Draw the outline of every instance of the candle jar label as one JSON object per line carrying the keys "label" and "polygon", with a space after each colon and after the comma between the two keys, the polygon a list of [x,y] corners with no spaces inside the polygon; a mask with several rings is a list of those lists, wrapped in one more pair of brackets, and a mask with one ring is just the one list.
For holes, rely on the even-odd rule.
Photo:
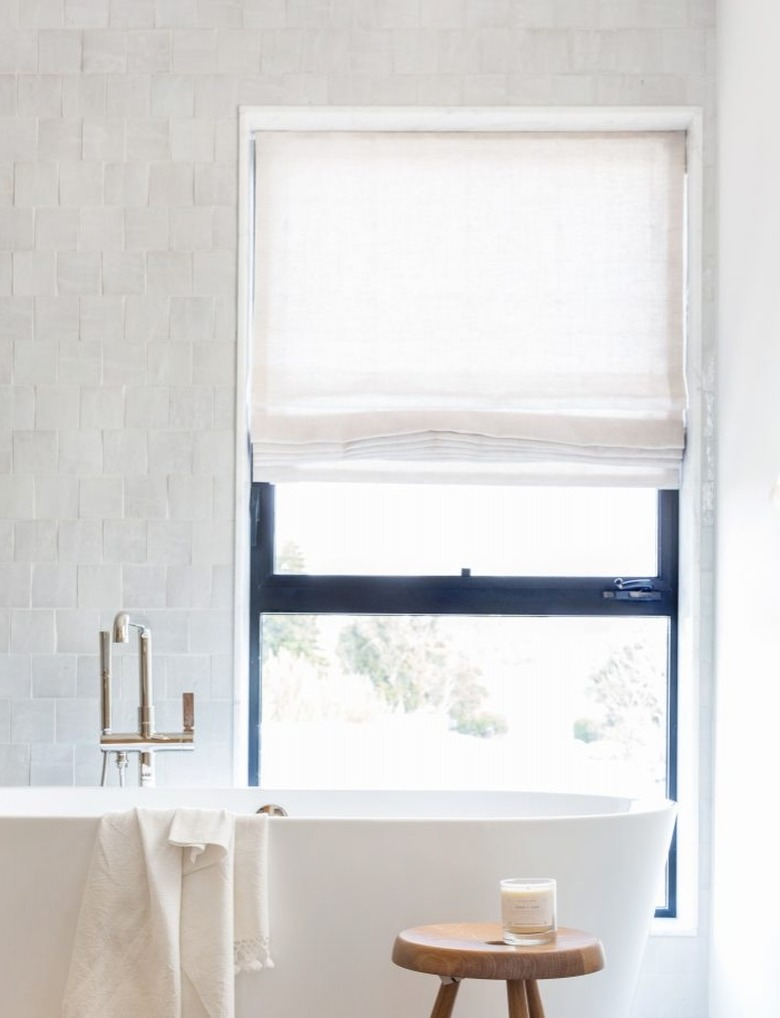
{"label": "candle jar label", "polygon": [[554,938],[556,927],[556,881],[551,878],[511,878],[501,881],[501,907],[503,938],[506,943],[531,945],[544,943]]}

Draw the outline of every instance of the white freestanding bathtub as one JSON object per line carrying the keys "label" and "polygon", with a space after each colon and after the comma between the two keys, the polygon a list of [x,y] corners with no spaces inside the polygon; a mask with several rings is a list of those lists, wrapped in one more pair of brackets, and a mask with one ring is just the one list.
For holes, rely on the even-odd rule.
{"label": "white freestanding bathtub", "polygon": [[[628,1018],[674,821],[675,805],[594,796],[514,793],[427,793],[266,791],[261,789],[64,789],[0,788],[0,1012],[4,1018],[58,1018],[78,912],[99,815],[140,805],[155,808],[190,806],[250,812],[269,802],[281,804],[290,815],[269,820],[269,870],[273,969],[237,976],[236,1018],[427,1018],[438,986],[438,979],[395,967],[389,958],[396,933],[409,926],[464,920],[498,920],[500,877],[549,874],[558,880],[558,924],[590,930],[603,939],[606,969],[587,977],[547,981],[540,986],[549,1018]],[[484,1018],[506,1014],[504,986],[484,981],[464,981],[455,1010],[456,1018]]]}

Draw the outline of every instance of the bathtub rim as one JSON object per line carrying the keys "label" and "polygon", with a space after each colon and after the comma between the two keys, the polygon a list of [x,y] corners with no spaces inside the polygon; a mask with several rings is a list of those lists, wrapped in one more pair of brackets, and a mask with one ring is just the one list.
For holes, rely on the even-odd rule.
{"label": "bathtub rim", "polygon": [[[447,791],[427,790],[339,790],[267,789],[255,786],[165,786],[152,789],[84,786],[7,786],[0,788],[0,819],[27,818],[93,817],[136,807],[155,809],[195,808],[224,809],[238,813],[255,813],[262,805],[277,804],[288,810],[288,816],[270,819],[288,821],[305,820],[364,821],[382,820],[391,822],[448,821],[455,822],[548,821],[605,819],[652,813],[677,812],[677,803],[671,799],[597,795],[573,793],[490,790]],[[295,803],[322,802],[320,809],[297,811]],[[508,806],[514,798],[520,811],[510,813]]]}

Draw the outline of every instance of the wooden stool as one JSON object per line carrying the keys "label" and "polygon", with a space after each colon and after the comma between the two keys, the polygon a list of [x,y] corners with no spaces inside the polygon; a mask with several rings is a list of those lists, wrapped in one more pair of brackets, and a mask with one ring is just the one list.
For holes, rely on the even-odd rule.
{"label": "wooden stool", "polygon": [[441,984],[430,1018],[450,1018],[461,979],[468,978],[506,980],[509,1018],[544,1018],[544,1012],[536,980],[586,975],[604,967],[604,953],[599,939],[584,931],[566,928],[558,929],[555,939],[543,945],[529,947],[503,944],[502,929],[499,923],[456,923],[425,926],[405,930],[396,937],[392,954],[392,962],[404,968],[440,976]]}

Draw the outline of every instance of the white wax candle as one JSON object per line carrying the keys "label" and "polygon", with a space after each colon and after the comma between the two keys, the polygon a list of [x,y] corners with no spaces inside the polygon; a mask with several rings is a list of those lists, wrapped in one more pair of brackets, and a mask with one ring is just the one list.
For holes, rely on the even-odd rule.
{"label": "white wax candle", "polygon": [[518,879],[502,880],[501,888],[502,923],[505,929],[518,932],[543,932],[555,929],[555,906],[556,890],[555,881],[551,879]]}

